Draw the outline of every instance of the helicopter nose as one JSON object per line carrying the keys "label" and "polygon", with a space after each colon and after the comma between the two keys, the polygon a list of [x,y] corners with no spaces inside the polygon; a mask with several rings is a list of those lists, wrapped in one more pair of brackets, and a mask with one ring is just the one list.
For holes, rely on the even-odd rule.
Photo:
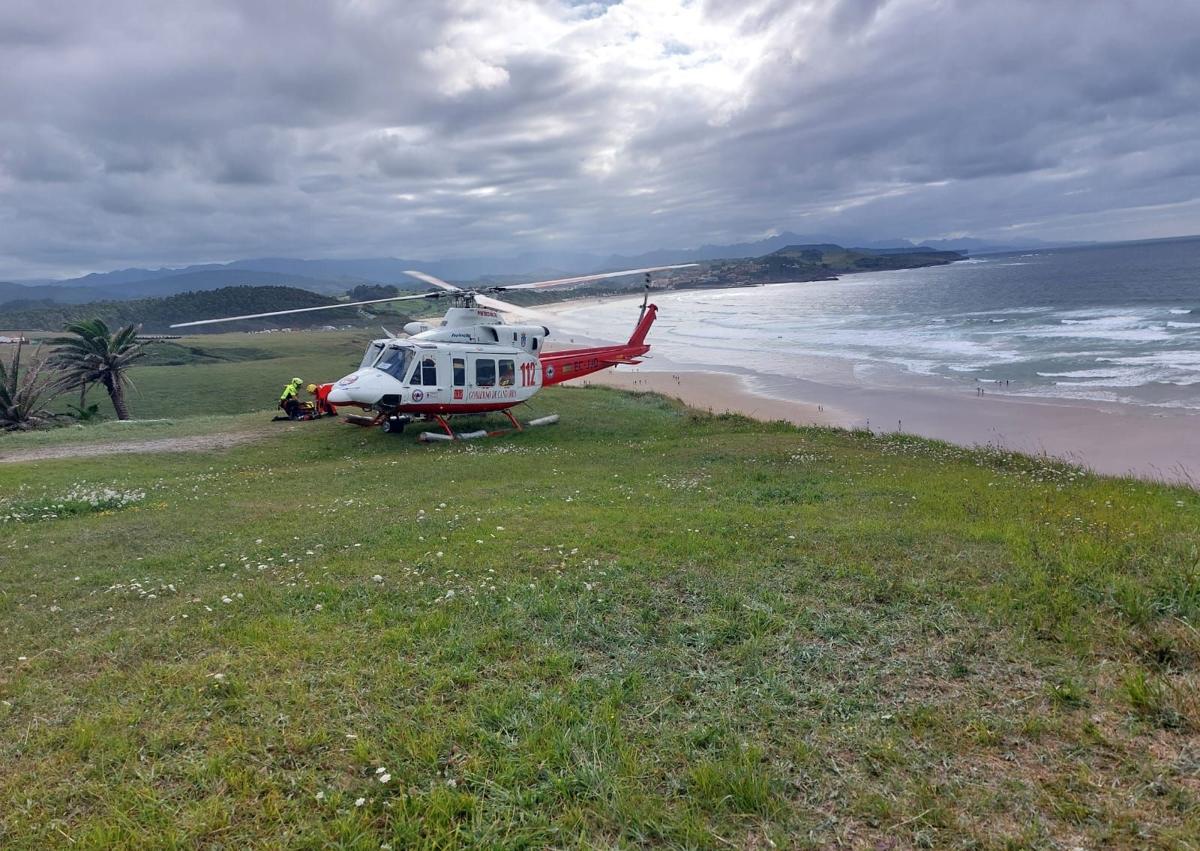
{"label": "helicopter nose", "polygon": [[341,405],[356,403],[355,394],[360,377],[359,373],[355,372],[337,381],[330,390],[327,400],[334,405]]}

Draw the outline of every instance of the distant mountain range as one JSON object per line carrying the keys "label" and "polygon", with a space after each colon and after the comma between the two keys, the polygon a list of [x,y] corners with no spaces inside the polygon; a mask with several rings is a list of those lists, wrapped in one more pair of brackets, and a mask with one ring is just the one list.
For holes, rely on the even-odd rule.
{"label": "distant mountain range", "polygon": [[64,280],[40,280],[0,283],[0,305],[11,310],[12,302],[78,304],[96,301],[165,297],[185,292],[204,291],[233,286],[291,286],[327,295],[339,294],[359,283],[394,284],[406,289],[422,288],[403,273],[408,269],[417,269],[453,281],[500,281],[585,273],[620,268],[764,256],[788,246],[807,244],[850,244],[862,249],[879,250],[927,248],[978,253],[1052,247],[1050,243],[1029,240],[1010,245],[975,239],[933,240],[918,246],[906,240],[888,240],[863,243],[838,239],[832,235],[783,233],[759,240],[732,244],[707,244],[693,249],[662,249],[634,255],[602,255],[584,252],[528,252],[509,257],[485,257],[428,261],[397,258],[328,259],[254,258],[219,264],[201,264],[178,268],[129,268]]}

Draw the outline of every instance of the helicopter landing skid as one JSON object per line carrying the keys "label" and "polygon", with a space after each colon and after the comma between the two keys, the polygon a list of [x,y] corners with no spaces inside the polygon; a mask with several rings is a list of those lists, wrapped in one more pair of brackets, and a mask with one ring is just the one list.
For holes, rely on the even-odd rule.
{"label": "helicopter landing skid", "polygon": [[377,425],[382,421],[383,415],[369,416],[353,414],[348,414],[344,416],[344,422],[364,427],[371,427]]}
{"label": "helicopter landing skid", "polygon": [[559,418],[557,414],[545,416],[528,422],[523,425],[508,412],[504,411],[515,427],[510,429],[501,429],[492,431],[482,430],[471,432],[454,432],[441,416],[432,417],[444,428],[445,434],[434,431],[426,431],[418,434],[418,440],[425,443],[442,442],[453,442],[478,439],[488,437],[496,437],[524,430],[531,427],[550,425],[558,422]]}

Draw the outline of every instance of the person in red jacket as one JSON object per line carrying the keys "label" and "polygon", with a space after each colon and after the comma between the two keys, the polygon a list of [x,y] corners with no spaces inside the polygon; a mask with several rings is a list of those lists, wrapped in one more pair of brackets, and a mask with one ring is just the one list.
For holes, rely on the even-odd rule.
{"label": "person in red jacket", "polygon": [[308,393],[314,396],[315,416],[332,415],[337,415],[336,407],[328,402],[328,396],[333,386],[332,382],[320,385],[310,384],[306,388]]}

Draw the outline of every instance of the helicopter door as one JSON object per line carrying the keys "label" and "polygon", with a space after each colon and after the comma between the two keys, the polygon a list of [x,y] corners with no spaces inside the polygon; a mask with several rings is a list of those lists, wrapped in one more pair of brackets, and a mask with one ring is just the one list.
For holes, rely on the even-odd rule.
{"label": "helicopter door", "polygon": [[438,401],[440,397],[440,391],[436,358],[434,353],[428,353],[418,356],[408,383],[412,387],[411,394],[411,400],[415,403],[425,403]]}

